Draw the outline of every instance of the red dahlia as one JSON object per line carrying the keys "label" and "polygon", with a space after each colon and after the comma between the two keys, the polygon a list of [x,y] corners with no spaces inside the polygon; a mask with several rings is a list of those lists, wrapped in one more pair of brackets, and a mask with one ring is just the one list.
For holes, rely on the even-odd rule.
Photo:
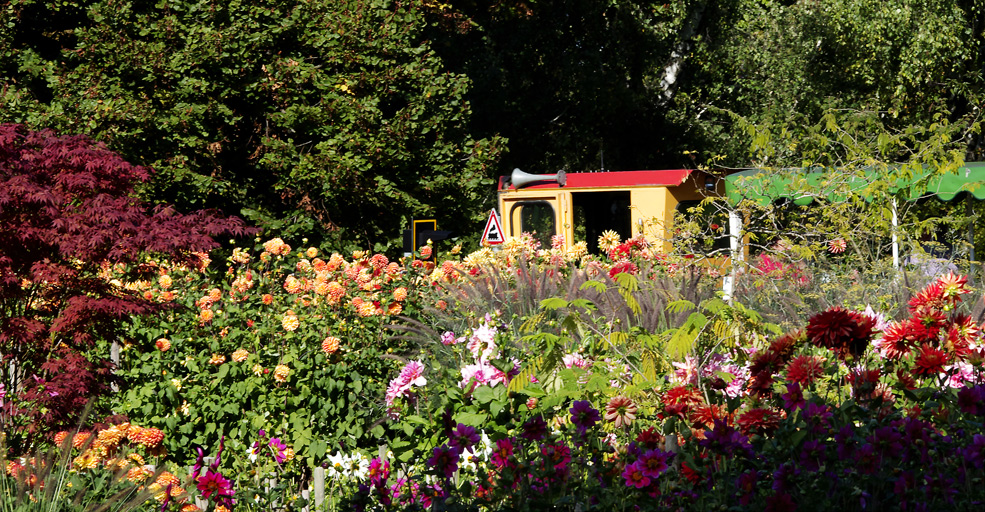
{"label": "red dahlia", "polygon": [[802,355],[793,359],[787,367],[787,382],[796,383],[806,387],[810,386],[816,379],[823,375],[824,371],[824,358],[808,355]]}
{"label": "red dahlia", "polygon": [[939,374],[944,371],[944,367],[948,361],[948,356],[943,350],[923,343],[919,349],[917,354],[915,363],[914,374],[927,376]]}

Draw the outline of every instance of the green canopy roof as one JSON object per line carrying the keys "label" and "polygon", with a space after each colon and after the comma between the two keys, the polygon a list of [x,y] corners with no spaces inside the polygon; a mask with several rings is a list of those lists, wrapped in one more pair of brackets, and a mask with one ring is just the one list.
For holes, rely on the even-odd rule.
{"label": "green canopy roof", "polygon": [[941,174],[926,167],[915,171],[900,169],[867,170],[855,174],[821,169],[793,169],[768,172],[758,169],[746,170],[726,176],[726,197],[731,204],[737,204],[743,200],[750,200],[765,205],[779,199],[788,199],[799,205],[809,204],[816,199],[843,200],[847,194],[858,194],[865,198],[871,195],[873,188],[876,184],[885,184],[891,192],[907,191],[906,196],[909,201],[932,195],[948,202],[963,192],[971,193],[976,199],[985,200],[985,162],[972,162],[960,167],[955,171]]}

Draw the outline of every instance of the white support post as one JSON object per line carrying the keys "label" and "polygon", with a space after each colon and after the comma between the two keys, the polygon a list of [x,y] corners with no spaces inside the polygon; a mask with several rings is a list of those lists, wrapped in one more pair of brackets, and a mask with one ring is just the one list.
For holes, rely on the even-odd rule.
{"label": "white support post", "polygon": [[744,257],[744,253],[742,245],[742,237],[743,219],[736,210],[729,210],[729,217],[730,262],[731,264],[730,273],[723,278],[723,298],[727,301],[731,301],[734,293],[735,282],[739,269],[739,263],[743,261]]}
{"label": "white support post", "polygon": [[891,204],[892,220],[892,245],[893,263],[894,269],[898,272],[900,268],[899,242],[898,237],[898,218],[897,203],[894,197]]}
{"label": "white support post", "polygon": [[325,501],[325,478],[326,472],[324,468],[320,466],[316,466],[313,471],[314,502],[315,507],[320,509]]}

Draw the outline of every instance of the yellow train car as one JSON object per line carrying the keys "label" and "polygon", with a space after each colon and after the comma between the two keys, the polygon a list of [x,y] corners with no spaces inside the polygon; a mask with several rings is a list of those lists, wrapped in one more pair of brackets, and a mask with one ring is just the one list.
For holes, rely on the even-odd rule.
{"label": "yellow train car", "polygon": [[681,212],[696,204],[709,195],[721,195],[724,191],[723,180],[699,170],[678,169],[674,170],[646,170],[615,172],[561,172],[551,175],[528,174],[515,169],[512,175],[500,177],[498,188],[498,206],[506,238],[518,236],[524,232],[532,233],[544,247],[550,247],[552,235],[563,235],[566,250],[579,241],[586,241],[590,252],[597,252],[598,238],[605,230],[615,231],[623,240],[642,235],[657,247],[669,252],[675,212]]}

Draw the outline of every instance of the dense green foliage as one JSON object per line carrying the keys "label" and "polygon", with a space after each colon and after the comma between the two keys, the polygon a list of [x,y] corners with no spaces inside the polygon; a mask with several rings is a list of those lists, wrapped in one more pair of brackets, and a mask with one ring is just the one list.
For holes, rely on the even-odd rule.
{"label": "dense green foliage", "polygon": [[944,142],[970,160],[979,157],[981,136],[977,124],[982,88],[983,9],[977,0],[801,1],[698,0],[512,1],[494,3],[365,0],[342,2],[237,2],[82,0],[8,0],[0,12],[0,120],[89,134],[136,163],[158,170],[144,197],[185,207],[216,206],[264,224],[279,234],[391,247],[409,218],[437,217],[442,228],[471,233],[492,196],[492,179],[516,166],[529,171],[662,168],[703,165],[732,167],[866,164],[866,158],[890,163],[925,157],[923,144]]}
{"label": "dense green foliage", "polygon": [[71,132],[84,132],[104,141],[130,161],[155,168],[158,173],[144,196],[173,202],[181,208],[206,205],[220,207],[285,234],[300,232],[323,238],[371,243],[397,238],[402,222],[413,216],[460,220],[464,224],[480,213],[492,184],[487,167],[501,150],[498,139],[473,140],[468,133],[467,77],[447,71],[421,34],[425,25],[420,5],[377,0],[342,2],[133,2],[129,1],[39,2],[14,0],[5,6],[0,31],[0,66],[7,77],[0,98],[4,119]]}

